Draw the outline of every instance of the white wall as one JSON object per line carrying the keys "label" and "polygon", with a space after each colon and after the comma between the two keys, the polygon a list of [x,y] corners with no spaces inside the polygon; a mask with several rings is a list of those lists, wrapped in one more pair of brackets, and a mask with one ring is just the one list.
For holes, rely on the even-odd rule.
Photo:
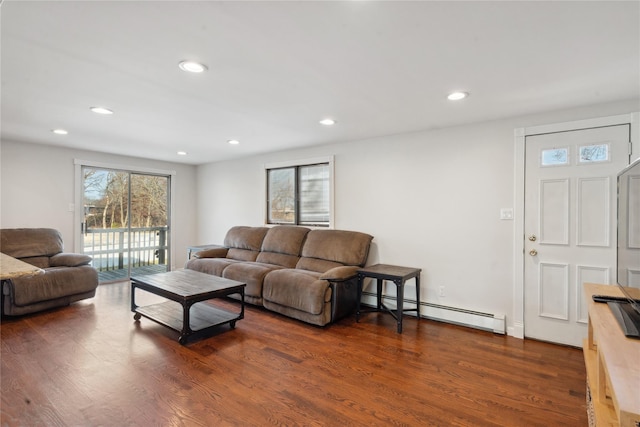
{"label": "white wall", "polygon": [[[267,154],[238,160],[203,165],[198,168],[198,243],[220,243],[231,225],[264,225],[264,163],[335,155],[335,228],[362,231],[375,236],[369,261],[422,268],[422,301],[484,312],[507,314],[507,327],[513,327],[514,301],[514,221],[500,220],[500,208],[514,208],[514,128],[626,113],[638,110],[638,100],[444,129],[383,137]],[[444,286],[445,297],[438,296],[437,289]]]}
{"label": "white wall", "polygon": [[[69,204],[74,202],[74,159],[176,171],[173,218],[175,235],[173,265],[180,268],[184,263],[188,244],[221,243],[227,230],[234,225],[262,225],[264,221],[264,164],[335,155],[335,228],[367,232],[375,237],[369,261],[422,267],[422,299],[433,303],[485,312],[506,314],[508,326],[512,327],[514,275],[514,221],[499,220],[499,209],[514,207],[514,128],[524,127],[633,112],[639,109],[638,100],[623,102],[445,129],[390,136],[267,154],[233,161],[208,164],[197,167],[93,152],[6,141],[0,143],[0,227],[54,227],[62,232],[68,249],[74,235],[73,213],[68,211]],[[446,297],[439,297],[436,290],[444,285]]]}
{"label": "white wall", "polygon": [[5,228],[28,227],[46,227],[58,229],[62,233],[66,251],[75,251],[74,244],[75,233],[79,232],[78,227],[74,226],[74,213],[69,211],[69,204],[73,204],[75,199],[74,190],[75,174],[74,159],[111,164],[128,166],[132,169],[141,168],[177,171],[173,182],[175,190],[173,196],[175,209],[172,213],[174,232],[172,266],[181,268],[186,260],[186,247],[197,241],[196,210],[196,167],[194,166],[106,154],[96,152],[9,141],[2,141],[0,148],[0,201],[0,227]]}

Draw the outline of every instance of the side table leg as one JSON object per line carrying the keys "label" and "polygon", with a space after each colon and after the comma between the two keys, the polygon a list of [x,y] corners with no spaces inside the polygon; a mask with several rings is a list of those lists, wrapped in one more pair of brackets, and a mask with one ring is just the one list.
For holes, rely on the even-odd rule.
{"label": "side table leg", "polygon": [[397,287],[397,333],[402,334],[402,323],[404,295],[404,280],[396,280],[395,283]]}
{"label": "side table leg", "polygon": [[4,315],[5,295],[4,291],[5,283],[5,279],[1,280],[0,281],[0,317],[3,317]]}
{"label": "side table leg", "polygon": [[357,298],[356,319],[357,324],[359,321],[360,312],[361,308],[361,302],[363,283],[364,276],[358,274],[357,281]]}
{"label": "side table leg", "polygon": [[419,274],[415,277],[416,295],[416,309],[417,313],[416,315],[418,320],[422,319],[421,318],[420,309],[421,306],[420,301],[420,273],[417,273]]}
{"label": "side table leg", "polygon": [[382,306],[382,289],[383,279],[378,278],[377,281],[377,309],[380,310],[381,310]]}

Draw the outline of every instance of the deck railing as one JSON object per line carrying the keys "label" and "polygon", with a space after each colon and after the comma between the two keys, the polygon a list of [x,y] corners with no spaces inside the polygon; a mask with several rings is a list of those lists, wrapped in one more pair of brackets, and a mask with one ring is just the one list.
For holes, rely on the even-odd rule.
{"label": "deck railing", "polygon": [[168,227],[125,228],[97,229],[86,229],[84,236],[84,253],[93,257],[92,265],[99,271],[119,270],[126,269],[129,265],[132,268],[153,265],[166,265],[168,246],[167,237]]}

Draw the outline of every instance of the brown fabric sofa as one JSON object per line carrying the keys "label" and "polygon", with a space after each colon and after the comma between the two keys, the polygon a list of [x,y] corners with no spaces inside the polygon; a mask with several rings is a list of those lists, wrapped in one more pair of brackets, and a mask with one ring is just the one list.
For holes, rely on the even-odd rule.
{"label": "brown fabric sofa", "polygon": [[2,281],[2,300],[1,305],[2,315],[22,315],[56,307],[65,306],[76,301],[95,296],[98,280],[98,273],[90,264],[92,258],[85,255],[63,252],[63,243],[61,234],[57,230],[46,228],[0,229],[0,251],[8,255],[44,270],[44,274],[33,276],[16,278]]}
{"label": "brown fabric sofa", "polygon": [[296,226],[256,227],[238,226],[230,229],[225,237],[224,247],[205,250],[195,254],[195,258],[186,262],[186,268],[247,283],[245,301],[308,323],[323,326],[349,314],[355,309],[357,297],[356,270],[366,264],[372,236],[361,232],[336,230],[314,230]]}

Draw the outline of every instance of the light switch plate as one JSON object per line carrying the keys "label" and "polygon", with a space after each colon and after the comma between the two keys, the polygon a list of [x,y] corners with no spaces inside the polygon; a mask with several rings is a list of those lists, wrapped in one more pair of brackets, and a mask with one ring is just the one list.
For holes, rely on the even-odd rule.
{"label": "light switch plate", "polygon": [[503,220],[513,220],[513,209],[511,208],[502,208],[500,211],[500,219]]}

